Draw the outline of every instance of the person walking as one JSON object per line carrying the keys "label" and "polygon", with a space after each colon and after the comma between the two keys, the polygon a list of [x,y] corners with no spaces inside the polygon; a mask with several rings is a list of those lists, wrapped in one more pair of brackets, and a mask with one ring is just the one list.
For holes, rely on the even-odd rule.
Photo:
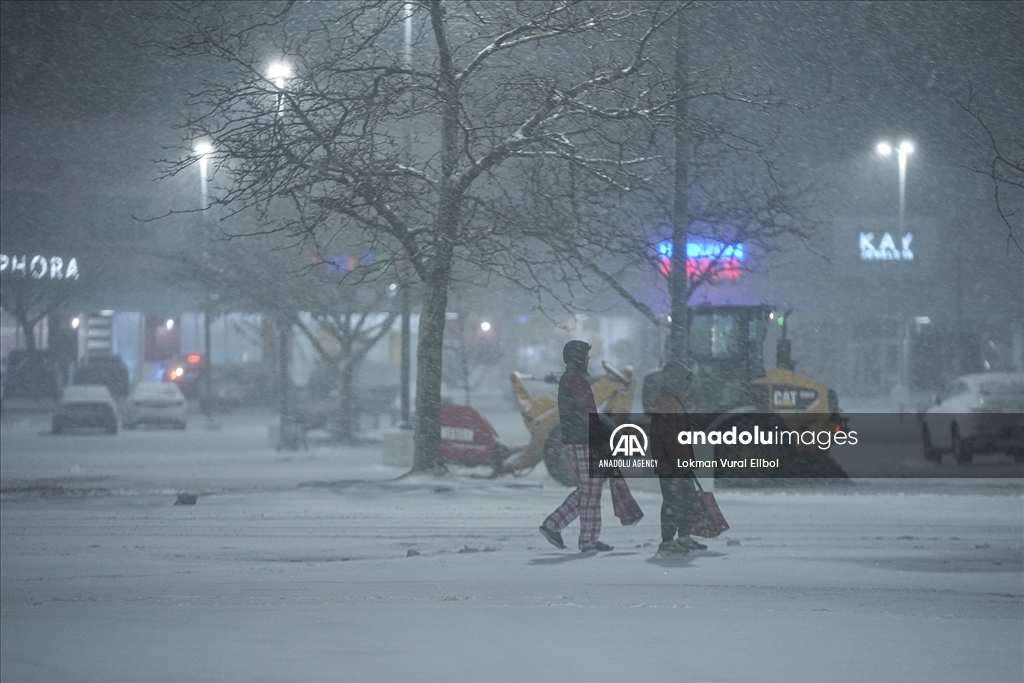
{"label": "person walking", "polygon": [[694,484],[694,473],[691,469],[681,470],[674,465],[677,458],[693,458],[693,450],[691,445],[680,446],[675,437],[680,431],[689,430],[689,417],[684,406],[692,379],[692,373],[681,361],[671,360],[664,366],[661,376],[661,387],[654,403],[652,412],[660,417],[652,419],[651,440],[651,451],[657,460],[656,471],[658,475],[663,498],[661,510],[661,542],[659,552],[665,554],[684,554],[694,550],[705,550],[707,546],[693,539],[689,533],[693,520],[693,511],[699,502]]}
{"label": "person walking", "polygon": [[[579,516],[580,521],[579,548],[582,552],[609,551],[613,548],[599,540],[601,528],[601,501],[603,478],[590,474],[590,413],[598,413],[587,373],[591,346],[583,340],[572,340],[565,344],[562,355],[567,369],[560,379],[558,393],[558,406],[564,455],[570,460],[577,479],[577,486],[559,507],[546,518],[539,529],[546,539],[558,548],[566,548],[560,532]],[[595,434],[596,439],[609,436]]]}

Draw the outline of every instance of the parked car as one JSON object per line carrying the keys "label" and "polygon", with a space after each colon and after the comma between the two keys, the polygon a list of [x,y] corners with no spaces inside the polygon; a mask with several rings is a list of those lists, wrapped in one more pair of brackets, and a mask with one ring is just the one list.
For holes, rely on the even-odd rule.
{"label": "parked car", "polygon": [[120,399],[128,395],[129,387],[129,374],[127,366],[119,355],[107,353],[99,353],[86,356],[77,367],[74,377],[74,384],[101,384],[106,386],[113,397]]}
{"label": "parked car", "polygon": [[105,385],[71,385],[65,388],[57,404],[52,420],[52,432],[58,435],[68,429],[91,428],[103,429],[110,434],[116,434],[118,429],[118,416],[116,403]]}
{"label": "parked car", "polygon": [[142,424],[160,424],[169,425],[179,429],[186,429],[186,401],[184,395],[176,384],[168,382],[142,382],[135,387],[126,403],[122,425],[127,429],[132,429]]}
{"label": "parked car", "polygon": [[1024,462],[1024,373],[992,373],[964,374],[954,379],[936,396],[935,401],[922,415],[922,432],[924,455],[927,460],[940,461],[944,452],[951,452],[959,463],[969,463],[977,453],[1004,452],[1012,455],[1017,462]]}

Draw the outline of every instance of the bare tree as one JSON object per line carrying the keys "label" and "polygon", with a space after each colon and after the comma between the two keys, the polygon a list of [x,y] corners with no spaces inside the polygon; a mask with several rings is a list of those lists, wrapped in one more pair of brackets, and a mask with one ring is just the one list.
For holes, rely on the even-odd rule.
{"label": "bare tree", "polygon": [[[611,192],[626,192],[641,183],[658,154],[655,130],[671,118],[673,100],[680,96],[651,55],[667,25],[686,4],[583,2],[487,3],[434,1],[283,5],[279,10],[241,16],[242,6],[211,4],[175,5],[166,20],[175,39],[159,41],[174,54],[205,59],[203,72],[217,75],[191,102],[193,114],[183,126],[189,137],[206,135],[214,145],[222,176],[230,178],[214,200],[239,212],[253,211],[261,221],[251,232],[278,230],[322,246],[339,237],[361,238],[368,248],[409,262],[424,291],[419,330],[415,470],[440,470],[440,398],[442,345],[448,294],[454,278],[474,268],[550,283],[538,254],[566,243],[565,237],[522,223],[514,207],[524,199],[510,188],[536,164],[555,161]],[[614,225],[589,225],[596,245],[618,231]],[[411,60],[405,57],[402,40],[404,19],[412,23]],[[267,72],[269,56],[279,58],[291,71]],[[171,166],[177,172],[195,161],[190,156]],[[576,264],[557,275],[571,276]]]}
{"label": "bare tree", "polygon": [[[684,240],[679,259],[674,258],[675,182],[672,156],[651,163],[652,180],[629,192],[614,192],[575,176],[569,168],[568,181],[559,183],[560,170],[534,166],[520,192],[527,199],[515,208],[517,219],[542,235],[549,254],[536,250],[532,265],[539,277],[527,281],[508,279],[535,298],[535,306],[541,309],[552,299],[568,310],[578,310],[581,292],[596,299],[610,288],[655,326],[670,327],[661,309],[679,295],[683,307],[706,285],[713,286],[720,280],[756,270],[770,262],[772,254],[798,245],[815,254],[820,222],[810,217],[811,187],[786,181],[776,166],[773,137],[757,138],[731,136],[723,125],[704,115],[689,122],[692,147],[688,155],[688,181],[682,189],[686,192],[686,231],[692,258],[687,258]],[[667,296],[667,301],[655,301],[641,295],[641,289],[650,292],[652,283]],[[677,267],[683,275],[683,288],[672,289],[670,279]],[[558,274],[544,281],[542,272]],[[757,106],[769,100],[760,96]],[[618,230],[602,229],[609,224]],[[664,147],[671,145],[662,137]]]}
{"label": "bare tree", "polygon": [[74,292],[72,281],[14,275],[5,278],[0,293],[3,308],[13,315],[22,331],[27,349],[31,352],[36,350],[35,330],[41,321],[49,315],[59,310],[71,297]]}
{"label": "bare tree", "polygon": [[961,102],[961,108],[976,122],[988,142],[988,151],[984,165],[973,165],[968,168],[987,177],[991,180],[995,206],[1007,230],[1007,248],[1011,244],[1024,253],[1024,244],[1021,240],[1022,218],[1024,214],[1024,133],[1021,128],[1018,113],[1014,133],[1007,136],[999,136],[987,119],[980,92],[972,85],[965,100]]}
{"label": "bare tree", "polygon": [[399,311],[391,302],[399,285],[393,278],[382,278],[380,267],[365,257],[338,256],[326,261],[314,253],[303,258],[300,251],[272,234],[245,239],[213,241],[201,258],[176,256],[173,260],[177,267],[173,272],[178,279],[194,283],[206,293],[215,295],[219,308],[258,311],[279,321],[285,321],[309,340],[318,357],[330,370],[331,377],[320,380],[337,383],[338,402],[334,423],[336,436],[346,443],[356,438],[357,412],[354,397],[356,373],[369,352],[391,329]]}

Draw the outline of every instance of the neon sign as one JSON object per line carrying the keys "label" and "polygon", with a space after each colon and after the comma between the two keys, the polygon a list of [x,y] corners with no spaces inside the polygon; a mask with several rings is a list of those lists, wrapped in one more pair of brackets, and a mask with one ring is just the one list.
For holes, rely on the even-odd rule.
{"label": "neon sign", "polygon": [[[731,281],[740,277],[742,264],[746,259],[746,246],[741,242],[730,244],[707,238],[695,238],[686,242],[686,267],[688,276],[692,278],[703,277],[712,280],[726,279]],[[658,243],[656,247],[659,261],[659,271],[667,277],[671,272],[672,243],[669,239]]]}

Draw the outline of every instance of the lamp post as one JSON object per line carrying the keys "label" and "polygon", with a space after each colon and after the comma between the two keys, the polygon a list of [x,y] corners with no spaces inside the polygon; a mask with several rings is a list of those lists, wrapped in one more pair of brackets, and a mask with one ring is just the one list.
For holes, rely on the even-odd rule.
{"label": "lamp post", "polygon": [[[276,447],[279,450],[297,450],[302,439],[300,419],[293,413],[290,403],[290,383],[289,360],[292,331],[292,320],[284,313],[279,313],[277,321],[279,337],[278,341],[279,353],[279,406],[280,414],[278,436]],[[277,90],[277,117],[279,125],[283,114],[284,104],[284,91],[287,81],[293,74],[292,69],[283,62],[274,62],[268,66],[266,76],[274,85]]]}
{"label": "lamp post", "polygon": [[[207,286],[205,295],[204,318],[204,349],[203,354],[205,361],[203,376],[203,399],[201,403],[203,411],[207,419],[206,427],[215,428],[212,406],[213,394],[212,387],[211,330],[214,295]],[[209,141],[201,140],[195,143],[193,150],[198,156],[198,162],[200,173],[201,199],[201,220],[203,227],[203,235],[205,242],[204,259],[209,265],[209,242],[211,238],[208,214],[209,204],[208,200],[209,158],[213,151],[213,146]]]}
{"label": "lamp post", "polygon": [[[905,195],[907,157],[914,152],[914,148],[911,142],[903,141],[895,150],[898,157],[899,199],[898,224],[898,229],[902,239],[904,233]],[[887,141],[883,141],[878,144],[876,149],[881,156],[889,156],[894,150],[892,146]]]}
{"label": "lamp post", "polygon": [[[876,149],[880,156],[888,157],[895,151],[898,157],[898,189],[899,193],[898,214],[898,231],[901,248],[900,258],[906,258],[905,213],[905,196],[907,157],[914,152],[914,146],[908,141],[903,141],[894,149],[886,140],[877,144]],[[910,324],[904,313],[903,328],[903,337],[901,343],[900,394],[899,398],[900,412],[901,418],[906,404],[909,400],[909,391],[910,380],[909,376],[910,354]]]}
{"label": "lamp post", "polygon": [[[411,338],[410,327],[411,307],[409,287],[410,283],[406,277],[401,277],[400,351],[400,427],[411,429],[411,403],[410,399],[411,383]],[[413,31],[412,18],[414,7],[412,3],[405,3],[403,8],[404,20],[404,62],[406,67],[412,69],[412,43]],[[411,137],[408,122],[404,131],[404,145],[407,158],[407,163],[411,165]],[[410,93],[410,102],[414,105],[413,95]]]}

